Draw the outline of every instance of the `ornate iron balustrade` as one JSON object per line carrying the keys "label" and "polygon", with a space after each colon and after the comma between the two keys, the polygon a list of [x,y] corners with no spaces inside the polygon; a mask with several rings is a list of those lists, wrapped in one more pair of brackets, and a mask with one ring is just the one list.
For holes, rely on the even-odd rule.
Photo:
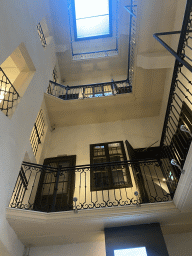
{"label": "ornate iron balustrade", "polygon": [[8,116],[10,112],[10,111],[14,106],[14,104],[19,98],[20,97],[18,93],[12,84],[9,79],[4,72],[0,66],[0,110],[4,112],[6,116]]}
{"label": "ornate iron balustrade", "polygon": [[[151,160],[143,160],[107,163],[92,165],[77,166],[73,167],[57,168],[29,163],[23,161],[15,186],[9,206],[13,208],[27,209],[46,212],[88,209],[117,206],[136,205],[147,203],[170,201],[177,182],[167,176],[167,170],[165,170],[161,160]],[[131,176],[127,175],[129,171]]]}
{"label": "ornate iron balustrade", "polygon": [[37,26],[37,30],[40,38],[41,43],[44,48],[48,45],[47,44],[44,34],[42,27],[40,23],[40,21]]}
{"label": "ornate iron balustrade", "polygon": [[127,83],[127,79],[123,81],[111,82],[106,83],[94,84],[87,85],[73,86],[66,86],[53,82],[54,81],[49,81],[49,86],[47,90],[48,94],[52,95],[64,100],[81,99],[92,98],[97,97],[110,96],[118,94],[130,93],[132,91],[132,87]]}
{"label": "ornate iron balustrade", "polygon": [[[166,155],[170,162],[174,158],[180,166],[183,166],[186,158],[191,141],[190,133],[183,132],[180,125],[184,125],[189,131],[192,131],[192,90],[191,86],[192,82],[191,78],[192,66],[192,61],[191,57],[192,51],[192,38],[190,34],[192,30],[190,30],[192,22],[192,1],[188,0],[186,5],[186,9],[183,22],[182,29],[181,31],[178,31],[154,34],[154,36],[176,59],[173,74],[170,91],[168,102],[162,134],[160,147],[161,146],[163,149],[164,158]],[[176,52],[161,39],[160,36],[167,35],[172,35],[175,34],[180,34],[180,37],[177,52]],[[176,178],[179,179],[181,173],[179,169],[175,167],[174,171],[171,175]]]}

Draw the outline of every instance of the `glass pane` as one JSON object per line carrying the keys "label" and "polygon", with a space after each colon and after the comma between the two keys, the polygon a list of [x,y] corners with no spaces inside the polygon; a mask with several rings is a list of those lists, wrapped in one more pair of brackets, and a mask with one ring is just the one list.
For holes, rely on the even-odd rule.
{"label": "glass pane", "polygon": [[114,256],[147,256],[146,248],[145,247],[142,247],[138,248],[124,249],[118,250],[114,250]]}
{"label": "glass pane", "polygon": [[75,7],[76,15],[76,19],[83,18],[87,17],[96,16],[107,14],[109,14],[109,0],[96,0],[98,1],[92,0],[75,0]]}
{"label": "glass pane", "polygon": [[77,32],[77,38],[91,37],[96,36],[105,35],[109,34],[109,15],[104,15],[106,16],[101,16],[76,20]]}
{"label": "glass pane", "polygon": [[116,185],[122,185],[126,183],[127,183],[127,181],[126,170],[120,169],[113,169],[112,172],[113,184]]}
{"label": "glass pane", "polygon": [[105,188],[109,186],[109,183],[108,172],[104,170],[103,172],[102,169],[99,171],[94,171],[93,176],[94,174],[93,178],[94,180],[94,184],[96,188]]}
{"label": "glass pane", "polygon": [[105,156],[105,150],[104,146],[95,146],[94,149],[94,156]]}
{"label": "glass pane", "polygon": [[107,161],[106,157],[98,157],[93,159],[93,164],[104,163],[108,162]]}

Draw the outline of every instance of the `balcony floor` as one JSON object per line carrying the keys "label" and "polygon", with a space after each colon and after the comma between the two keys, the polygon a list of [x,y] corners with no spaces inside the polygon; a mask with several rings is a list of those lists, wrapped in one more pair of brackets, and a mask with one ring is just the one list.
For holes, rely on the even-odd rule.
{"label": "balcony floor", "polygon": [[140,207],[136,206],[127,206],[107,208],[100,209],[82,210],[75,214],[74,211],[50,213],[45,213],[34,211],[10,208],[6,208],[6,214],[7,220],[16,233],[18,237],[24,245],[31,246],[40,246],[75,243],[97,241],[102,239],[104,227],[110,227],[128,225],[132,225],[156,222],[160,222],[163,233],[186,232],[192,231],[192,213],[182,213],[177,209],[172,201],[167,202],[144,204]]}

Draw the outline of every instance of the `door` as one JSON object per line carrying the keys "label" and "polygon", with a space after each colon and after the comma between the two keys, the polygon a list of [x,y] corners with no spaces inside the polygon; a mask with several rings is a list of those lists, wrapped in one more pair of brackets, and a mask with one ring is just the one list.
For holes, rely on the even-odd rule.
{"label": "door", "polygon": [[[65,157],[48,158],[44,160],[44,166],[48,166],[46,167],[42,171],[39,182],[36,197],[34,206],[34,210],[49,212],[53,211],[65,211],[73,209],[73,196],[75,184],[75,169],[73,168],[76,164],[76,156],[63,156]],[[49,166],[54,168],[49,168]]]}

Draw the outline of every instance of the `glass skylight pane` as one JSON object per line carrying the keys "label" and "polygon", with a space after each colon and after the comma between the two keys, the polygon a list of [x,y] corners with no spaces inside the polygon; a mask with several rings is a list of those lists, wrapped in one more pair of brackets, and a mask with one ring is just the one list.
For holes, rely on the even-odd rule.
{"label": "glass skylight pane", "polygon": [[146,248],[145,247],[142,247],[138,248],[124,249],[118,250],[114,250],[114,256],[147,256]]}
{"label": "glass skylight pane", "polygon": [[75,7],[76,15],[76,19],[82,18],[86,18],[89,17],[102,15],[109,14],[109,0],[75,0]]}
{"label": "glass skylight pane", "polygon": [[106,16],[101,16],[84,19],[76,20],[77,32],[77,38],[91,37],[96,36],[105,35],[109,34],[109,15],[104,15]]}

